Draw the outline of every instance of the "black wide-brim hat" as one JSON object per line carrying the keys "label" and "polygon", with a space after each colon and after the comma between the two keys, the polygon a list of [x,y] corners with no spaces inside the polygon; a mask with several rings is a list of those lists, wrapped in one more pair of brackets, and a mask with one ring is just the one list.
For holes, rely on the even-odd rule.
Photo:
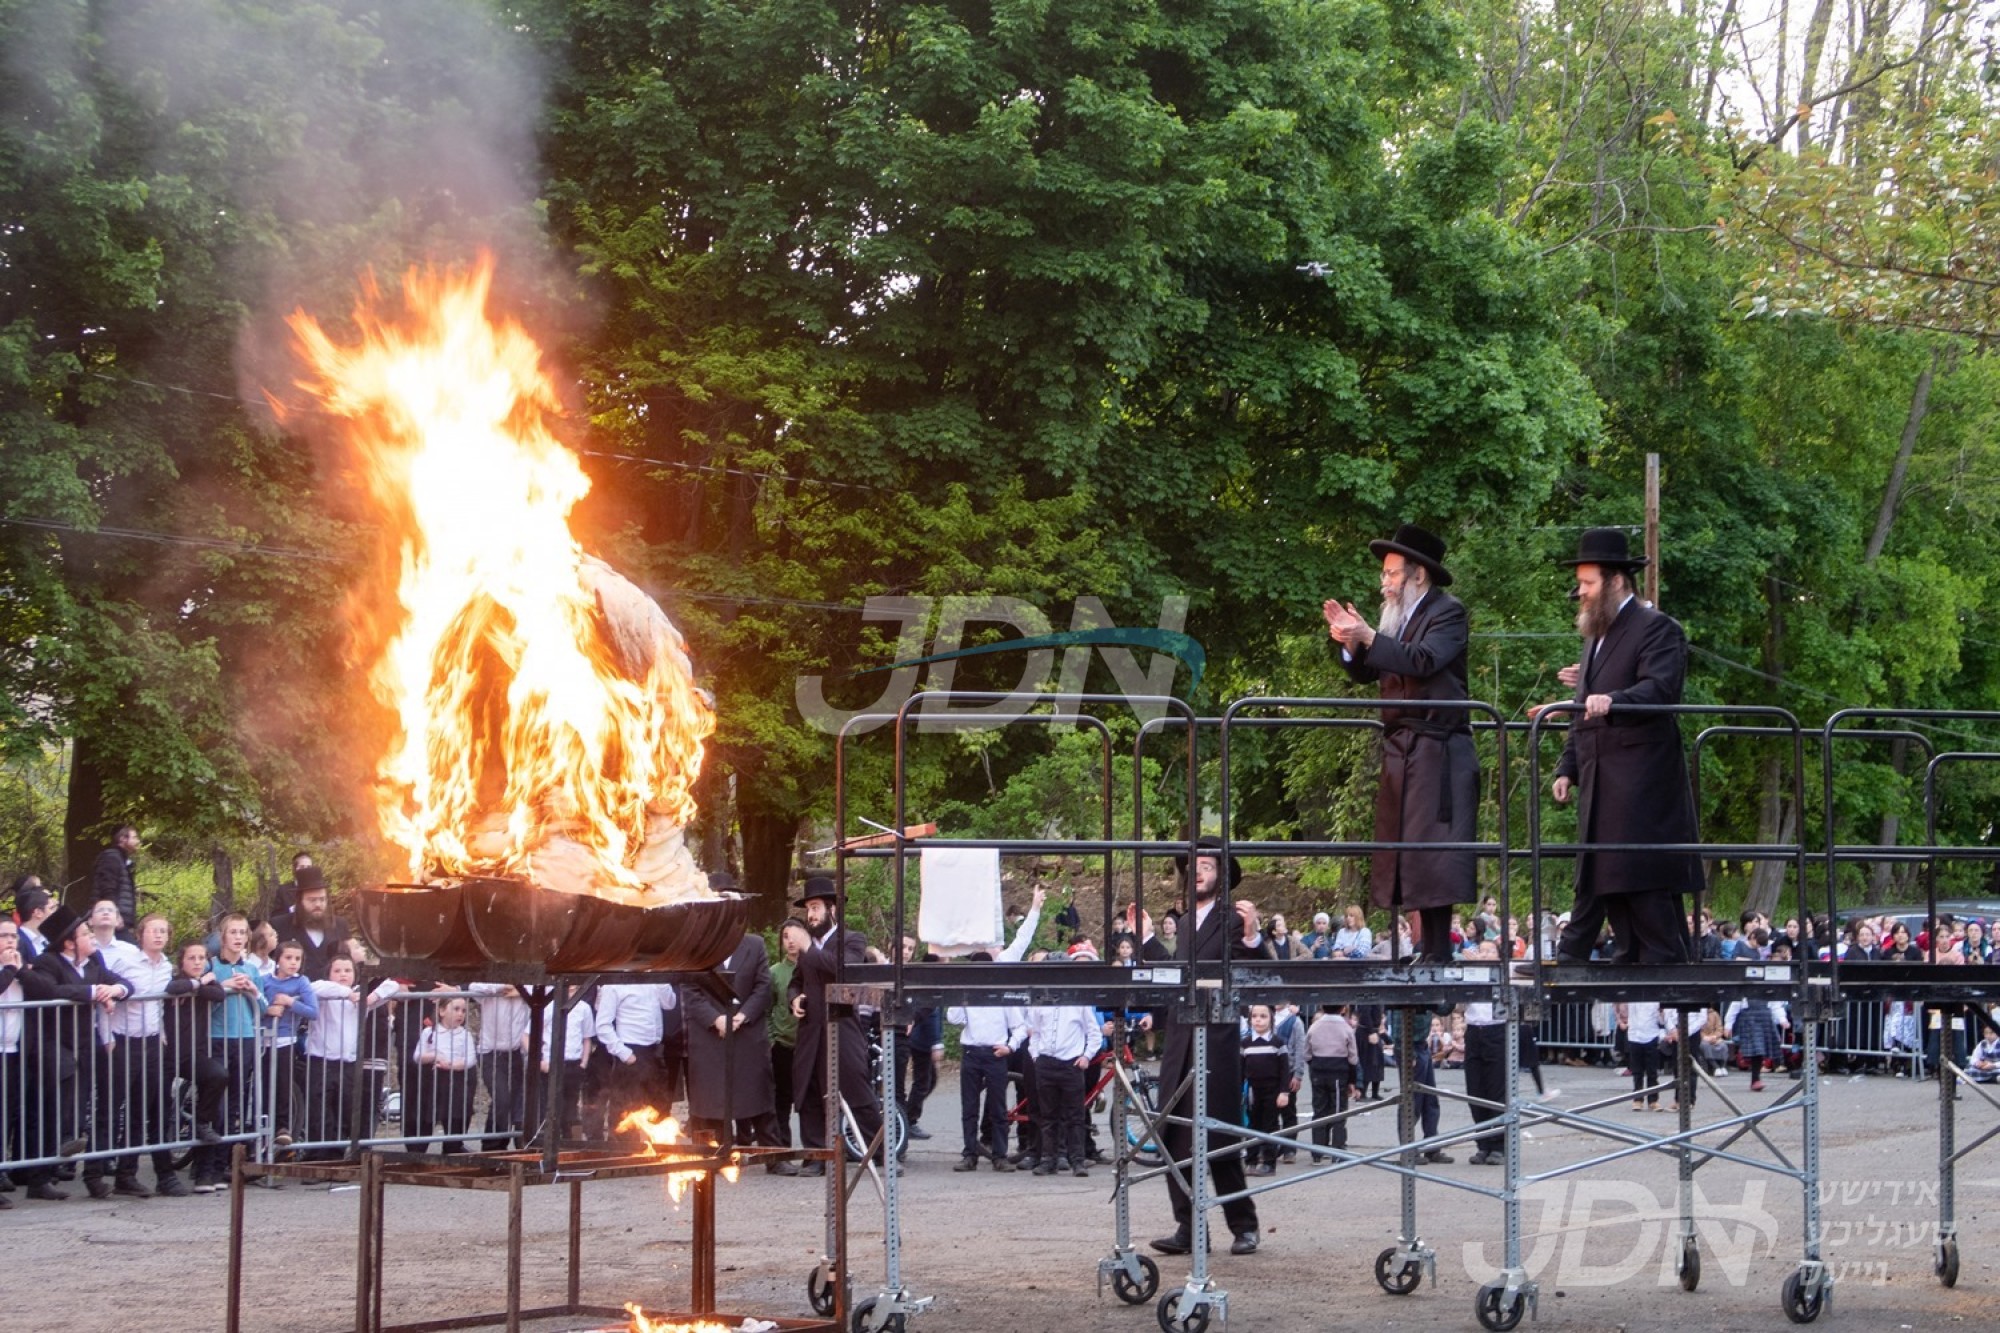
{"label": "black wide-brim hat", "polygon": [[1439,587],[1449,586],[1454,579],[1443,563],[1446,547],[1442,539],[1420,527],[1407,523],[1399,526],[1391,538],[1371,541],[1368,548],[1378,559],[1391,552],[1399,554],[1424,566]]}
{"label": "black wide-brim hat", "polygon": [[1650,562],[1643,554],[1635,556],[1630,552],[1628,535],[1623,528],[1589,528],[1581,535],[1577,557],[1558,561],[1561,566],[1573,567],[1586,564],[1618,568],[1635,569],[1643,567]]}
{"label": "black wide-brim hat", "polygon": [[793,906],[803,908],[811,901],[818,900],[833,903],[838,903],[838,894],[832,877],[817,875],[807,879],[801,896],[793,902]]}
{"label": "black wide-brim hat", "polygon": [[58,904],[38,929],[54,951],[59,952],[63,943],[74,935],[78,927],[85,925],[85,919],[66,905]]}
{"label": "black wide-brim hat", "polygon": [[[1241,864],[1233,854],[1228,857],[1229,869],[1229,889],[1233,892],[1238,886],[1243,876]],[[1196,840],[1195,846],[1206,851],[1197,855],[1219,853],[1221,849],[1220,839],[1209,836],[1204,836]],[[1188,873],[1188,854],[1179,852],[1174,858],[1176,866],[1182,878],[1186,880]]]}

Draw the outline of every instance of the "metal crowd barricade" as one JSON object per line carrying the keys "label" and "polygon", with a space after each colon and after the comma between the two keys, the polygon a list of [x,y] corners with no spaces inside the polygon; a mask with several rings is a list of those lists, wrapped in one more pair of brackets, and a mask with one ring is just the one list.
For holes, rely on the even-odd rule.
{"label": "metal crowd barricade", "polygon": [[[1948,765],[2000,762],[2000,750],[1939,751],[1917,728],[1940,723],[2000,724],[2000,711],[1860,708],[1837,711],[1825,722],[1823,765],[1826,876],[1829,887],[1829,916],[1838,920],[1835,899],[1840,866],[1884,861],[1915,862],[1923,869],[1925,919],[1934,926],[1938,918],[1937,866],[1947,860],[2000,864],[2000,849],[1992,846],[1947,846],[1939,842],[1937,776]],[[1925,963],[1882,961],[1843,963],[1837,953],[1823,965],[1830,983],[1846,998],[1916,1001],[1939,1023],[1934,1031],[1926,1021],[1920,1032],[1927,1060],[1938,1070],[1939,1176],[1939,1218],[1933,1256],[1935,1276],[1947,1287],[1956,1285],[1961,1267],[1956,1200],[1957,1165],[2000,1133],[2000,1126],[1990,1127],[1961,1147],[1958,1141],[1958,1102],[1966,1086],[1991,1105],[1994,1098],[1967,1075],[1965,1053],[1981,1027],[1992,1025],[1984,1007],[2000,1000],[2000,964],[1936,965],[1939,932],[1932,929]],[[1870,844],[1840,844],[1835,819],[1835,777],[1831,746],[1835,737],[1915,742],[1925,756],[1922,793],[1927,838],[1923,846],[1884,847]]]}
{"label": "metal crowd barricade", "polygon": [[264,1134],[263,1062],[254,1038],[234,1044],[215,1034],[215,1003],[192,994],[153,993],[117,1002],[115,1008],[74,1000],[0,1000],[0,1168],[29,1183],[44,1181],[52,1169],[76,1163],[84,1179],[137,1175],[142,1164],[151,1164],[156,1184],[191,1167],[198,1176],[217,1181],[225,1174],[230,1143],[259,1144]]}

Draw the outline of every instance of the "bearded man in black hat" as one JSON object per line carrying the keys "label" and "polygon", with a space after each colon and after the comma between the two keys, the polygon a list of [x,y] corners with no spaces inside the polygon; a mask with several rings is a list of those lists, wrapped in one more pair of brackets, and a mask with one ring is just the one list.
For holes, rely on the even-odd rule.
{"label": "bearded man in black hat", "polygon": [[[1381,560],[1382,615],[1379,627],[1371,627],[1353,606],[1329,599],[1323,609],[1331,638],[1350,677],[1362,683],[1378,682],[1385,701],[1467,700],[1469,623],[1464,604],[1443,590],[1454,580],[1443,562],[1445,542],[1419,526],[1403,524],[1390,539],[1370,542],[1370,551]],[[1396,707],[1382,709],[1383,747],[1374,839],[1386,843],[1471,843],[1476,837],[1478,771],[1469,710]],[[1375,907],[1407,915],[1420,960],[1449,963],[1452,907],[1475,901],[1476,862],[1472,851],[1418,851],[1402,848],[1375,851],[1371,867],[1371,900]]]}
{"label": "bearded man in black hat", "polygon": [[[815,876],[806,881],[804,893],[793,905],[804,910],[810,943],[800,955],[788,987],[788,1002],[799,1025],[794,1057],[793,1088],[804,1148],[823,1149],[829,1145],[825,1103],[827,1068],[825,1045],[829,1011],[825,991],[843,969],[866,963],[866,940],[837,921],[837,890],[831,877]],[[838,1086],[865,1139],[872,1141],[882,1126],[881,1108],[869,1074],[867,1037],[858,1015],[850,1011],[840,1016]],[[802,1169],[802,1174],[824,1175],[824,1162],[812,1161]]]}
{"label": "bearded man in black hat", "polygon": [[1585,642],[1574,701],[1584,707],[1573,719],[1550,792],[1557,803],[1578,799],[1578,851],[1574,906],[1556,951],[1559,963],[1585,962],[1607,916],[1619,946],[1618,963],[1682,963],[1693,956],[1680,896],[1701,886],[1700,858],[1693,852],[1624,852],[1604,850],[1606,844],[1693,844],[1697,833],[1683,741],[1675,715],[1621,712],[1621,705],[1678,705],[1682,700],[1688,646],[1681,624],[1638,599],[1633,576],[1647,561],[1630,553],[1624,530],[1600,527],[1584,532],[1576,559],[1561,562],[1575,569],[1578,628]]}
{"label": "bearded man in black hat", "polygon": [[[1220,858],[1217,839],[1202,838],[1191,870],[1185,856],[1176,858],[1190,898],[1173,957],[1178,959],[1211,961],[1261,957],[1261,924],[1256,907],[1246,899],[1227,905],[1222,899]],[[1238,1024],[1233,1022],[1208,1025],[1206,1110],[1209,1118],[1229,1125],[1243,1123],[1243,1076]],[[1161,1086],[1170,1095],[1186,1080],[1192,1062],[1193,1028],[1168,1016],[1157,1024],[1163,1040]],[[1237,1141],[1235,1136],[1215,1131],[1208,1139],[1211,1157],[1209,1165],[1217,1194],[1240,1195],[1246,1184],[1242,1154],[1226,1152]],[[1192,1207],[1177,1171],[1167,1175],[1176,1232],[1150,1242],[1155,1250],[1168,1255],[1188,1254],[1192,1247]],[[1226,1222],[1234,1238],[1231,1254],[1253,1254],[1259,1246],[1259,1218],[1253,1199],[1238,1197],[1223,1205]],[[1161,1145],[1182,1171],[1187,1170],[1192,1150],[1192,1129],[1186,1125],[1163,1125],[1160,1131]],[[1186,1095],[1162,1107],[1162,1114],[1188,1118],[1192,1112],[1192,1087]],[[1228,886],[1233,892],[1243,873],[1235,857],[1229,857]]]}

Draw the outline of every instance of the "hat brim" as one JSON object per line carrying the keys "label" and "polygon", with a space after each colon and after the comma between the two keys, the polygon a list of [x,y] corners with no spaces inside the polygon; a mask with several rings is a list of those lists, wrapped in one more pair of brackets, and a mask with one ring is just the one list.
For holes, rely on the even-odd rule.
{"label": "hat brim", "polygon": [[1641,555],[1617,559],[1606,557],[1579,557],[1562,559],[1556,562],[1560,567],[1575,567],[1583,565],[1595,565],[1608,568],[1637,569],[1647,566],[1650,562],[1648,557]]}
{"label": "hat brim", "polygon": [[830,893],[817,893],[804,896],[792,902],[793,907],[803,908],[813,901],[823,901],[837,904],[838,898],[836,894]]}
{"label": "hat brim", "polygon": [[1369,549],[1378,559],[1390,553],[1396,553],[1421,565],[1430,572],[1433,580],[1439,587],[1450,586],[1454,578],[1447,568],[1433,558],[1408,546],[1386,539],[1378,539],[1369,542]]}

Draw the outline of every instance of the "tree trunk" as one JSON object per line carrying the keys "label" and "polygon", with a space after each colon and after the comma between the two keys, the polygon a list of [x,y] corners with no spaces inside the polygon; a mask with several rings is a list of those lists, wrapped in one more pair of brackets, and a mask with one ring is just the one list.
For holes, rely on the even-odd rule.
{"label": "tree trunk", "polygon": [[1928,409],[1928,399],[1938,362],[1938,354],[1935,350],[1919,375],[1904,428],[1879,511],[1877,521],[1864,553],[1864,565],[1871,565],[1878,559],[1886,545],[1898,508],[1912,454]]}
{"label": "tree trunk", "polygon": [[[1801,107],[1811,106],[1818,85],[1818,66],[1823,56],[1830,25],[1832,0],[1817,0],[1807,27],[1798,98]],[[1799,149],[1803,152],[1812,142],[1811,117],[1809,113],[1801,115],[1797,128]],[[1790,113],[1788,108],[1782,106],[1777,109],[1781,117]]]}
{"label": "tree trunk", "polygon": [[[1778,918],[1781,901],[1787,888],[1792,884],[1790,862],[1758,862],[1753,871],[1749,890],[1745,899],[1745,910],[1757,911],[1769,917]],[[1766,780],[1768,784],[1766,807],[1776,806],[1777,820],[1769,837],[1763,834],[1760,814],[1760,842],[1787,843],[1797,838],[1797,809],[1795,804],[1779,795],[1775,801],[1770,799],[1770,791],[1776,791],[1782,780],[1780,761],[1774,758],[1767,763]]]}
{"label": "tree trunk", "polygon": [[[1872,906],[1887,902],[1897,877],[1898,865],[1887,861],[1877,861],[1870,864],[1864,896],[1864,904]],[[1891,811],[1882,815],[1876,841],[1878,847],[1889,848],[1897,845],[1900,832],[1900,817]],[[1899,776],[1904,774],[1907,764],[1909,746],[1907,740],[1897,739],[1890,743],[1890,765]]]}
{"label": "tree trunk", "polygon": [[743,844],[742,888],[751,895],[750,928],[763,929],[777,926],[792,912],[791,901],[795,890],[791,875],[799,820],[792,813],[752,808],[747,805],[739,806],[738,821]]}
{"label": "tree trunk", "polygon": [[225,847],[217,845],[211,848],[210,855],[212,870],[211,920],[217,920],[235,908],[235,880],[233,859]]}
{"label": "tree trunk", "polygon": [[65,864],[62,887],[56,897],[81,912],[88,911],[90,891],[89,880],[93,863],[106,844],[102,836],[105,815],[102,770],[96,756],[96,744],[87,736],[80,736],[73,742],[64,826]]}

